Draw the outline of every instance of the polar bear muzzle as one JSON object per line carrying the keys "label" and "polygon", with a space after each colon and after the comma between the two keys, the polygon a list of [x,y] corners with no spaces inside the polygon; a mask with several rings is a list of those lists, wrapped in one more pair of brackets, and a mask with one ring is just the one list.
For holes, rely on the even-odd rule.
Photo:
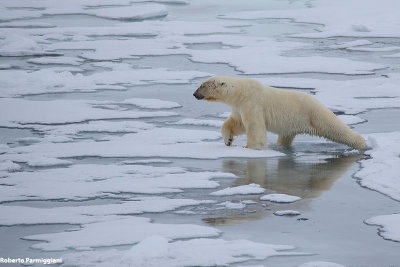
{"label": "polar bear muzzle", "polygon": [[207,82],[202,83],[200,87],[195,91],[193,95],[194,95],[197,100],[202,100],[202,99],[210,101],[211,100],[215,100],[215,95],[214,97],[216,87],[215,83],[211,81],[205,81]]}
{"label": "polar bear muzzle", "polygon": [[197,89],[193,94],[194,97],[198,100],[200,100],[204,98],[204,95],[200,94]]}

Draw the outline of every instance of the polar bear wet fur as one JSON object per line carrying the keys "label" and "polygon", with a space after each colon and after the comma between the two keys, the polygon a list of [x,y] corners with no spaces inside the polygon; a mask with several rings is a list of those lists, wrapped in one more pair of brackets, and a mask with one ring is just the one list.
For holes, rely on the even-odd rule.
{"label": "polar bear wet fur", "polygon": [[334,113],[308,94],[296,91],[279,89],[262,85],[257,80],[217,76],[204,81],[201,85],[193,94],[198,100],[216,101],[224,103],[230,106],[232,110],[230,117],[224,123],[221,130],[222,136],[226,145],[230,146],[236,136],[246,133],[247,137],[247,148],[258,149],[264,148],[266,140],[266,132],[269,131],[278,134],[278,144],[289,147],[297,134],[309,134],[324,137],[333,141],[347,145],[356,149],[365,149],[365,139],[337,118]]}

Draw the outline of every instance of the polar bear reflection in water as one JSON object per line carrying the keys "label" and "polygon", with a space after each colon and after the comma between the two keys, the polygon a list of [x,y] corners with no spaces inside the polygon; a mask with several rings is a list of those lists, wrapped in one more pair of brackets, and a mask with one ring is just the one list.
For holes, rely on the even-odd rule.
{"label": "polar bear reflection in water", "polygon": [[[310,199],[317,198],[325,191],[330,190],[335,181],[344,175],[349,168],[358,160],[362,159],[364,155],[356,155],[336,157],[323,159],[319,162],[302,162],[293,155],[281,158],[255,159],[242,160],[238,159],[224,160],[222,168],[224,172],[229,172],[233,173],[239,177],[230,186],[237,186],[247,184],[255,183],[266,189],[266,194],[273,193],[279,193],[298,196],[304,199],[302,201],[286,205],[286,208],[300,211],[309,209]],[[214,225],[257,219],[274,214],[273,212],[266,209],[259,205],[249,205],[245,211],[241,210],[237,211],[233,210],[220,211],[212,216],[204,219],[205,222]],[[226,201],[231,201],[247,199],[260,203],[260,195],[250,196],[230,196]]]}

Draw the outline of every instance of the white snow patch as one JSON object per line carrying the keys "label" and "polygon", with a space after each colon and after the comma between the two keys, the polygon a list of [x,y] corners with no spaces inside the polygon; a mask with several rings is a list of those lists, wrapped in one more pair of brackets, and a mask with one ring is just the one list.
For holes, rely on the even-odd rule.
{"label": "white snow patch", "polygon": [[0,187],[0,201],[6,201],[36,199],[44,200],[49,199],[81,200],[99,197],[116,196],[129,199],[130,195],[135,193],[148,194],[173,193],[181,192],[185,189],[210,188],[215,188],[219,186],[218,182],[211,180],[215,178],[235,178],[236,176],[230,173],[216,172],[190,172],[182,168],[174,167],[157,167],[145,165],[111,165],[89,164],[78,164],[65,168],[59,168],[39,170],[32,172],[17,172],[9,173],[7,177],[2,179],[2,184],[7,186]]}
{"label": "white snow patch", "polygon": [[[280,9],[272,10],[265,10],[249,11],[230,13],[225,15],[226,18],[253,19],[279,18],[286,19],[290,18],[296,20],[296,22],[303,22],[319,24],[324,24],[320,27],[318,32],[314,31],[310,33],[296,34],[297,37],[323,38],[335,36],[370,37],[400,37],[400,33],[397,29],[400,22],[400,19],[393,10],[400,8],[400,3],[395,0],[387,0],[384,5],[377,5],[375,1],[371,0],[366,1],[362,0],[355,0],[351,2],[344,0],[335,1],[321,0],[313,3],[311,7],[309,5],[300,3],[287,3],[287,6]],[[336,17],[331,15],[336,13]]]}
{"label": "white snow patch", "polygon": [[140,121],[104,121],[90,121],[82,123],[78,123],[59,125],[29,125],[33,128],[46,134],[45,139],[52,142],[56,141],[56,138],[65,138],[70,138],[75,136],[81,133],[89,132],[108,133],[133,133],[154,128],[155,127],[153,124],[147,123]]}
{"label": "white snow patch", "polygon": [[164,5],[154,4],[145,4],[141,5],[137,5],[117,7],[103,8],[87,10],[84,11],[85,14],[95,15],[95,16],[112,19],[125,20],[141,20],[160,17],[166,16],[168,14],[167,10]]}
{"label": "white snow patch", "polygon": [[27,164],[32,167],[45,167],[56,166],[69,165],[73,164],[71,161],[54,158],[41,157],[37,157],[28,161],[27,160]]}
{"label": "white snow patch", "polygon": [[69,207],[41,208],[18,206],[12,206],[0,205],[0,211],[9,215],[0,217],[0,225],[19,225],[48,224],[84,224],[105,221],[116,220],[127,217],[116,215],[126,215],[141,214],[146,212],[159,213],[173,210],[182,207],[200,205],[203,201],[188,199],[173,199],[162,197],[143,197],[133,199],[117,204],[93,205],[84,205]]}
{"label": "white snow patch", "polygon": [[345,267],[347,266],[331,262],[321,261],[314,261],[310,262],[304,263],[298,266],[299,267]]}
{"label": "white snow patch", "polygon": [[57,124],[82,122],[90,120],[111,119],[130,119],[147,117],[168,116],[173,116],[177,113],[162,111],[155,111],[151,112],[145,111],[120,111],[97,108],[93,106],[101,107],[102,102],[79,100],[64,100],[42,101],[31,101],[22,99],[4,98],[0,98],[0,125],[8,127],[28,127],[24,124]]}
{"label": "white snow patch", "polygon": [[366,120],[361,118],[361,117],[353,115],[338,115],[337,117],[342,121],[347,124],[349,125],[361,123],[366,121]]}
{"label": "white snow patch", "polygon": [[297,196],[293,196],[285,194],[269,194],[261,197],[260,196],[260,200],[268,201],[272,202],[283,203],[292,203],[300,200],[303,199]]}
{"label": "white snow patch", "polygon": [[12,162],[14,161],[7,160],[3,160],[5,161],[0,161],[0,171],[4,171],[11,172],[17,171],[21,169],[21,166],[19,164]]}
{"label": "white snow patch", "polygon": [[302,214],[298,211],[294,210],[280,210],[275,212],[272,214],[279,216],[296,216]]}
{"label": "white snow patch", "polygon": [[[84,225],[80,230],[46,234],[41,234],[22,237],[26,240],[42,241],[44,242],[32,245],[32,248],[50,251],[57,251],[70,249],[72,248],[76,250],[81,249],[98,247],[103,246],[110,246],[134,244],[142,241],[150,236],[157,235],[161,235],[169,240],[188,238],[209,237],[214,237],[219,235],[220,231],[214,228],[203,226],[187,224],[168,224],[152,223],[150,219],[141,217],[130,217],[128,218],[110,221],[98,222]],[[106,234],[98,234],[100,233],[108,233]]]}
{"label": "white snow patch", "polygon": [[190,125],[203,126],[220,127],[223,125],[224,121],[216,120],[195,119],[194,119],[186,118],[188,119],[183,119],[176,122],[171,123],[169,124],[180,125]]}
{"label": "white snow patch", "polygon": [[261,194],[265,192],[265,189],[260,186],[260,185],[252,183],[252,184],[238,186],[236,187],[229,187],[222,190],[217,191],[210,193],[210,195],[219,196],[238,195],[258,194]]}
{"label": "white snow patch", "polygon": [[80,65],[82,64],[84,60],[79,58],[73,57],[59,56],[61,57],[43,57],[33,58],[26,61],[29,63],[40,64],[44,65],[51,64],[73,65]]}
{"label": "white snow patch", "polygon": [[225,112],[218,114],[218,117],[224,118],[228,118],[231,114],[231,112],[229,111],[227,112]]}
{"label": "white snow patch", "polygon": [[103,251],[83,252],[63,255],[63,259],[66,265],[84,265],[89,267],[120,266],[122,267],[129,266],[226,266],[251,260],[263,260],[271,256],[286,255],[300,255],[300,253],[292,252],[282,252],[282,250],[290,250],[295,248],[290,246],[264,244],[241,239],[237,240],[209,239],[195,239],[171,242],[163,236],[154,236],[150,236],[128,250],[118,250],[114,249]]}
{"label": "white snow patch", "polygon": [[[280,152],[272,150],[252,150],[237,146],[228,147],[220,141],[218,142],[212,141],[220,138],[220,133],[216,131],[196,130],[168,128],[155,128],[135,133],[110,137],[109,141],[97,142],[90,140],[83,140],[78,143],[39,143],[28,146],[20,147],[16,147],[11,150],[8,159],[17,159],[21,161],[26,161],[34,157],[43,156],[53,158],[61,158],[89,156],[104,157],[159,157],[216,159],[217,158],[232,157],[259,158],[284,156],[284,154]],[[118,116],[123,117],[124,114],[129,112],[117,112]],[[141,116],[150,115],[147,113],[139,114],[133,113]],[[92,116],[98,114],[92,112]],[[57,117],[58,120],[64,119]],[[149,113],[156,115],[157,113]]]}
{"label": "white snow patch", "polygon": [[157,99],[137,98],[129,98],[131,99],[126,99],[121,103],[128,104],[129,104],[137,106],[141,108],[152,109],[168,109],[181,107],[181,105],[177,103],[172,101],[168,101]]}
{"label": "white snow patch", "polygon": [[173,161],[161,159],[149,159],[147,160],[128,160],[120,162],[120,164],[130,165],[131,164],[144,164],[161,163],[170,163]]}
{"label": "white snow patch", "polygon": [[[34,55],[53,54],[57,53],[49,53],[44,50],[42,45],[40,45],[34,40],[27,37],[13,34],[7,36],[6,35],[4,39],[0,39],[0,56],[23,56]],[[4,13],[0,12],[3,16]]]}
{"label": "white snow patch", "polygon": [[[141,69],[117,70],[102,72],[96,72],[90,75],[83,75],[79,73],[74,74],[64,68],[60,70],[53,68],[48,68],[30,72],[22,70],[3,70],[0,79],[0,85],[5,89],[1,92],[0,96],[4,97],[11,96],[17,96],[29,94],[57,93],[66,92],[90,92],[98,90],[126,90],[127,86],[138,85],[164,83],[189,83],[190,80],[197,77],[206,77],[210,74],[196,71],[172,71],[164,68],[156,69]],[[70,60],[63,57],[60,62],[69,63],[74,63]],[[50,59],[43,59],[44,62],[49,62]],[[38,59],[31,59],[36,61]]]}
{"label": "white snow patch", "polygon": [[[385,66],[373,63],[361,62],[343,58],[324,57],[320,56],[294,57],[284,56],[284,52],[294,49],[306,46],[305,44],[286,42],[277,43],[275,40],[263,39],[242,38],[238,40],[221,40],[225,44],[233,45],[240,43],[243,47],[233,49],[205,50],[190,50],[191,59],[196,62],[213,63],[226,63],[247,74],[263,74],[300,73],[308,72],[327,73],[350,74],[356,75],[359,74],[372,74],[374,70],[385,68]],[[261,60],[267,58],[269,60]]]}
{"label": "white snow patch", "polygon": [[392,214],[390,215],[383,215],[374,217],[369,219],[365,221],[368,225],[374,225],[379,226],[378,231],[379,229],[379,235],[386,239],[394,241],[400,242],[400,214]]}
{"label": "white snow patch", "polygon": [[400,132],[393,132],[389,133],[376,133],[367,135],[367,145],[372,150],[368,150],[364,153],[371,156],[371,158],[360,161],[362,169],[353,175],[358,179],[361,186],[366,187],[386,195],[396,200],[400,201],[400,186],[399,171],[398,171],[400,164]]}
{"label": "white snow patch", "polygon": [[336,49],[346,49],[361,46],[369,45],[373,44],[371,41],[363,39],[358,39],[358,40],[341,43],[340,44],[330,45],[329,48]]}
{"label": "white snow patch", "polygon": [[3,28],[50,28],[57,27],[53,24],[41,22],[20,21],[13,21],[15,22],[10,22],[0,23],[0,27]]}
{"label": "white snow patch", "polygon": [[239,202],[226,201],[218,204],[216,205],[220,206],[224,206],[227,209],[243,209],[247,206],[246,205],[243,201]]}

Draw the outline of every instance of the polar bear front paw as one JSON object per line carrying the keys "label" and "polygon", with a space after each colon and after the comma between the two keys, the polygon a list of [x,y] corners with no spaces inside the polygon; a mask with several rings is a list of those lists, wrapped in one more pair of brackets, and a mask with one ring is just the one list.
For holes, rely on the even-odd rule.
{"label": "polar bear front paw", "polygon": [[225,145],[227,146],[231,146],[233,142],[233,138],[234,140],[233,136],[228,136],[230,137],[224,138]]}

